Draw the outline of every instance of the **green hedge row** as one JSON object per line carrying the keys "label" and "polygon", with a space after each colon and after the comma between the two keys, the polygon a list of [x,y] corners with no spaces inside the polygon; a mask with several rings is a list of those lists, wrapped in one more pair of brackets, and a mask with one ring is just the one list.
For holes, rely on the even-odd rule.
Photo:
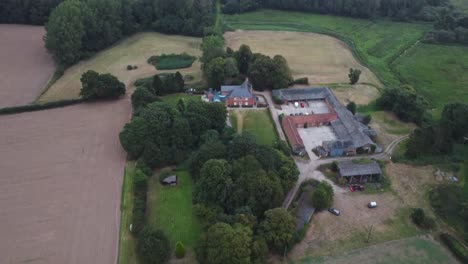
{"label": "green hedge row", "polygon": [[462,263],[468,263],[468,251],[463,244],[454,237],[451,235],[447,233],[443,233],[439,235],[442,241]]}
{"label": "green hedge row", "polygon": [[43,110],[63,107],[81,103],[85,101],[84,99],[72,99],[70,100],[65,100],[50,102],[42,104],[31,104],[20,106],[9,107],[1,108],[0,111],[0,115],[5,115],[21,113],[26,112],[30,112]]}

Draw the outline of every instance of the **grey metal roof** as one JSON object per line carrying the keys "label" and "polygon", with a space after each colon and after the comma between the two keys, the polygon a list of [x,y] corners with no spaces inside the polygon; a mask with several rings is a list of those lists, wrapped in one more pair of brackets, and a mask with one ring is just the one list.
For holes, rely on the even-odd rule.
{"label": "grey metal roof", "polygon": [[323,147],[328,150],[335,149],[346,149],[352,147],[354,147],[354,145],[352,141],[342,141],[339,140],[335,141],[324,141],[323,143]]}
{"label": "grey metal roof", "polygon": [[339,120],[332,121],[331,125],[335,132],[339,141],[352,141],[356,148],[371,144],[374,144],[367,134],[362,131],[364,130],[356,120],[351,112],[339,102],[329,88],[325,87],[318,87],[316,88],[311,87],[307,88],[298,88],[274,90],[273,95],[281,99],[290,101],[327,99],[330,104],[337,114]]}
{"label": "grey metal roof", "polygon": [[238,86],[221,86],[221,91],[224,92],[228,92],[231,93],[227,96],[232,97],[238,97],[243,98],[248,97],[252,97],[251,89],[251,85],[247,79],[242,85]]}
{"label": "grey metal roof", "polygon": [[[298,230],[305,226],[310,220],[312,216],[315,211],[315,209],[312,204],[310,199],[309,198],[308,192],[304,192],[299,199],[298,203],[299,205],[297,211],[296,226],[296,230]],[[307,189],[311,190],[310,186],[308,186],[309,188]]]}
{"label": "grey metal roof", "polygon": [[372,162],[366,164],[356,163],[352,161],[341,161],[343,162],[338,162],[338,169],[341,176],[345,177],[354,176],[367,175],[371,175],[382,174],[382,171],[380,167],[376,161],[370,161]]}
{"label": "grey metal roof", "polygon": [[177,177],[176,175],[173,175],[166,177],[162,182],[166,184],[178,183],[177,182]]}

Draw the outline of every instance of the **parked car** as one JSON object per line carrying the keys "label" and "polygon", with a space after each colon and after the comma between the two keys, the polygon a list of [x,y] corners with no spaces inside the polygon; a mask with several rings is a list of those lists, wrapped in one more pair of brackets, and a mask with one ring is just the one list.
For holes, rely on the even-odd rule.
{"label": "parked car", "polygon": [[369,202],[368,204],[368,208],[376,208],[377,207],[377,203],[372,201],[373,202]]}
{"label": "parked car", "polygon": [[328,211],[333,214],[337,216],[341,215],[340,214],[340,211],[335,208],[329,208]]}
{"label": "parked car", "polygon": [[295,102],[294,105],[295,108],[298,108],[299,107],[299,103],[297,102]]}
{"label": "parked car", "polygon": [[301,113],[303,112],[299,113],[300,116],[301,114],[301,116],[305,114]]}
{"label": "parked car", "polygon": [[305,104],[304,106],[304,102],[301,102],[300,104],[301,108],[304,108]]}
{"label": "parked car", "polygon": [[365,189],[366,188],[362,185],[353,185],[351,186],[355,189],[353,190],[360,191],[364,191]]}

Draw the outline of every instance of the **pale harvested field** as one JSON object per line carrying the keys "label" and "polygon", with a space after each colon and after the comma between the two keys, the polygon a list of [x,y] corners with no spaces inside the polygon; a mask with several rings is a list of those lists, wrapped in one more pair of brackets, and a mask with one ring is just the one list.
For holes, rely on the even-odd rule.
{"label": "pale harvested field", "polygon": [[45,33],[44,27],[16,25],[0,25],[0,108],[5,107],[27,104],[35,100],[41,93],[55,69],[55,66],[52,58],[47,52],[44,46],[43,37]]}
{"label": "pale harvested field", "polygon": [[94,263],[116,263],[119,233],[121,187],[125,162],[125,155],[119,143],[118,133],[128,120],[131,111],[128,99],[113,102],[83,104],[45,111],[4,116],[0,116],[0,166],[1,170],[0,187],[0,263],[66,263],[71,264]]}
{"label": "pale harvested field", "polygon": [[354,102],[358,105],[367,105],[378,98],[380,94],[378,90],[374,87],[369,85],[361,84],[357,84],[355,85],[344,85],[336,87],[332,87],[333,92],[342,104],[346,105],[350,102]]}
{"label": "pale harvested field", "polygon": [[[89,59],[78,63],[67,70],[63,76],[38,100],[42,102],[64,99],[70,99],[79,97],[81,86],[80,78],[83,73],[89,70],[93,70],[102,73],[110,73],[114,75],[127,85],[131,90],[133,82],[138,79],[151,76],[159,72],[174,72],[179,71],[184,75],[189,74],[195,77],[195,81],[199,81],[201,77],[200,63],[198,60],[189,68],[177,70],[161,71],[157,71],[154,66],[147,63],[147,59],[153,55],[175,53],[177,54],[185,52],[191,55],[199,57],[201,54],[199,47],[202,39],[189,37],[169,35],[165,35],[157,33],[140,33],[126,39],[112,47],[101,52]],[[137,65],[138,69],[130,71],[126,69],[126,65]]]}
{"label": "pale harvested field", "polygon": [[341,41],[335,38],[320,34],[310,33],[279,31],[252,31],[236,30],[238,31],[225,33],[226,45],[236,50],[243,44],[249,45],[253,52],[257,52],[272,56],[279,54],[284,56],[287,60],[295,78],[304,77],[308,77],[310,84],[315,85],[320,84],[345,83],[349,82],[348,76],[349,68],[357,68],[363,71],[360,80],[361,83],[371,83],[378,86],[381,86],[380,82],[372,72],[361,64],[355,59],[347,46]]}

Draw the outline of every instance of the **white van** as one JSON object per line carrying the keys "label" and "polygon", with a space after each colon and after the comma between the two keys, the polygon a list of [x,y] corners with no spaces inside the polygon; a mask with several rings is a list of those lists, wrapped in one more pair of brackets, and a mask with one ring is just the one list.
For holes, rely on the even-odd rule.
{"label": "white van", "polygon": [[295,108],[298,108],[299,107],[299,103],[297,102],[295,102],[294,105]]}

